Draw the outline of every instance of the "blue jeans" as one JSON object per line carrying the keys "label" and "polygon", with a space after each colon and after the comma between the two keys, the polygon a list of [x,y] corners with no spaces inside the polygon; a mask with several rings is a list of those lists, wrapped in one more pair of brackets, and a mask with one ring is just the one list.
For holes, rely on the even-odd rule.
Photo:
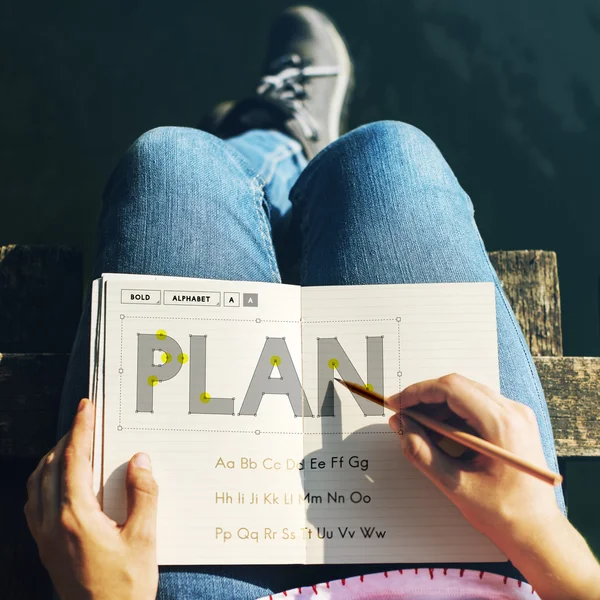
{"label": "blue jeans", "polygon": [[[93,276],[114,272],[276,282],[299,283],[306,286],[446,282],[495,282],[501,390],[506,397],[528,404],[536,413],[548,467],[558,470],[551,425],[543,391],[525,341],[495,273],[474,220],[473,205],[434,143],[417,128],[398,122],[378,122],[358,128],[328,146],[307,165],[299,144],[280,133],[256,129],[226,142],[196,129],[159,127],[141,136],[126,153],[107,185],[99,230],[99,245]],[[161,568],[159,599],[218,598],[250,599],[288,588],[408,565],[365,565],[178,567]],[[70,426],[78,400],[87,395],[89,348],[89,301],[76,338],[62,400],[59,428],[61,434]],[[524,579],[510,563],[433,565],[487,570]],[[556,488],[558,506],[566,512],[561,488]]]}

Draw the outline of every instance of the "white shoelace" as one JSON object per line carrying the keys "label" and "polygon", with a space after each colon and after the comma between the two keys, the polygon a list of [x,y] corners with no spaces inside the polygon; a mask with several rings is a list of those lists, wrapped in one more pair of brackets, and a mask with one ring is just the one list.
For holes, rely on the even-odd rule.
{"label": "white shoelace", "polygon": [[336,66],[318,66],[302,65],[302,59],[297,55],[290,55],[282,60],[282,64],[290,64],[275,74],[263,76],[256,90],[257,94],[280,105],[288,114],[298,122],[304,136],[311,140],[319,140],[319,130],[317,122],[304,105],[304,100],[308,97],[305,87],[306,81],[312,78],[335,76],[340,73],[340,68]]}

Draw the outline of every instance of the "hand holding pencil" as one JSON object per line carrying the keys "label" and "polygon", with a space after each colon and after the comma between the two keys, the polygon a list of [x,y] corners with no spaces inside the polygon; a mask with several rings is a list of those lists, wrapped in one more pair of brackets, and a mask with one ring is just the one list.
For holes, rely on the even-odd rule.
{"label": "hand holding pencil", "polygon": [[[561,475],[553,472],[546,468],[538,466],[506,450],[468,432],[463,431],[455,427],[450,426],[443,421],[407,408],[402,411],[401,404],[397,414],[400,420],[405,416],[442,436],[442,441],[446,441],[445,447],[438,442],[438,446],[445,450],[452,456],[456,457],[461,456],[466,448],[476,451],[489,457],[504,461],[507,464],[519,469],[553,485],[561,484],[563,479]],[[391,408],[385,398],[376,392],[363,388],[358,384],[336,379],[351,391],[369,399],[380,406]]]}
{"label": "hand holding pencil", "polygon": [[[402,428],[401,442],[405,456],[435,484],[459,509],[474,526],[492,539],[502,539],[517,529],[528,528],[562,515],[557,505],[553,486],[547,484],[561,481],[547,470],[535,414],[523,404],[505,398],[488,387],[456,374],[452,374],[438,379],[425,381],[409,386],[401,393],[385,399],[385,406],[403,415],[402,423],[397,413],[390,418],[390,426],[396,431]],[[453,439],[477,451],[473,459],[468,461],[455,458],[444,451],[433,441],[436,436],[431,429],[432,424],[446,436],[448,428],[460,434]],[[465,426],[446,428],[445,434],[442,420],[462,420]],[[461,432],[466,429],[473,431],[475,436]],[[482,454],[482,445],[491,451]]]}

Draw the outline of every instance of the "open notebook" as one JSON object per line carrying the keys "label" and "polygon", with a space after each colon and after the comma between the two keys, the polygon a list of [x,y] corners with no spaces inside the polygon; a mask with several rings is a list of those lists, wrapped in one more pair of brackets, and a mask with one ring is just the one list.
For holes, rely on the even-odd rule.
{"label": "open notebook", "polygon": [[158,564],[238,564],[504,561],[507,557],[467,522],[447,498],[403,457],[399,438],[386,425],[390,413],[333,382],[334,376],[363,384],[388,396],[415,382],[456,371],[499,390],[494,288],[492,283],[304,287],[265,283],[107,274],[93,284],[90,395],[97,407],[93,456],[94,484],[104,511],[120,523],[126,518],[125,467],[134,452],[148,452],[159,487]]}

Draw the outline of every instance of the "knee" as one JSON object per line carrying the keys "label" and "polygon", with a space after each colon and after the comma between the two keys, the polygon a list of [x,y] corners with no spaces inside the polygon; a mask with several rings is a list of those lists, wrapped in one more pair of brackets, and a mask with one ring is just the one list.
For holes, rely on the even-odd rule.
{"label": "knee", "polygon": [[403,213],[438,214],[440,210],[461,209],[471,204],[465,202],[465,196],[452,171],[434,142],[418,128],[404,123],[392,121],[380,121],[357,128],[337,140],[319,154],[307,168],[308,173],[299,186],[310,185],[309,181],[318,179],[321,185],[331,191],[330,199],[337,209],[355,209],[372,219],[377,218],[377,209],[383,216],[396,209]]}
{"label": "knee", "polygon": [[182,157],[193,155],[196,160],[211,160],[215,155],[215,148],[223,141],[203,131],[184,127],[163,126],[152,129],[141,135],[130,147],[126,153],[126,157],[147,169],[156,170],[167,168],[171,171],[180,162]]}
{"label": "knee", "polygon": [[346,137],[356,137],[360,144],[369,145],[375,143],[384,144],[403,145],[404,147],[431,146],[435,146],[432,140],[422,131],[413,125],[399,121],[387,120],[382,120],[363,125],[350,132],[347,136],[340,138],[341,141]]}
{"label": "knee", "polygon": [[410,124],[398,121],[385,120],[371,123],[358,128],[354,131],[360,143],[367,149],[383,148],[388,151],[401,152],[408,160],[414,153],[425,153],[441,157],[436,145],[425,133],[418,128]]}
{"label": "knee", "polygon": [[160,199],[178,198],[185,190],[179,188],[179,194],[174,187],[182,188],[187,187],[195,190],[195,195],[201,190],[205,193],[217,186],[219,182],[235,179],[234,175],[243,175],[244,168],[228,149],[222,139],[200,130],[182,127],[157,127],[143,134],[131,145],[117,166],[105,189],[105,198],[114,194],[120,197],[132,199],[146,197],[151,189],[153,197]]}
{"label": "knee", "polygon": [[360,127],[339,139],[337,151],[346,167],[352,167],[347,173],[360,173],[361,169],[355,168],[359,165],[364,165],[379,172],[386,172],[404,181],[417,179],[421,182],[442,182],[453,175],[443,156],[433,141],[418,128],[406,123],[395,121],[379,121]]}

